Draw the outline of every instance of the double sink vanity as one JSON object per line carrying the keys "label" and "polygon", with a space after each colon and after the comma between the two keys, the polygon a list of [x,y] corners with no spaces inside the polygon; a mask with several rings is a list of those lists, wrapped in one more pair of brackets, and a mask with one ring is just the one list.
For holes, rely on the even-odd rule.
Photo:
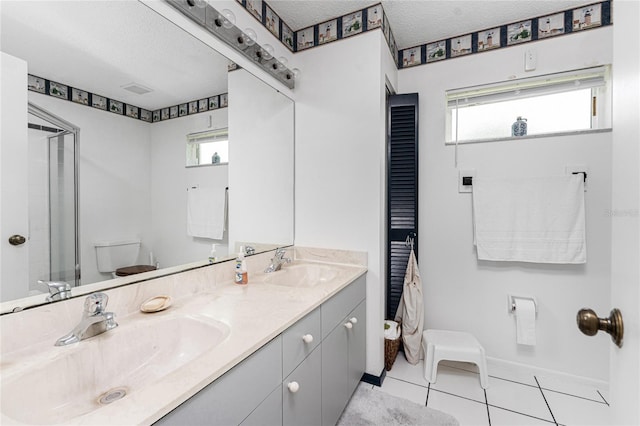
{"label": "double sink vanity", "polygon": [[[247,257],[249,284],[233,284],[234,262],[229,261],[103,291],[109,297],[106,309],[114,313],[117,326],[95,336],[70,344],[55,346],[57,341],[75,327],[82,316],[86,297],[78,297],[0,317],[2,330],[1,403],[0,424],[206,424],[335,424],[364,372],[366,324],[366,254],[352,252],[291,247],[286,252],[294,260],[274,273],[263,272],[274,252]],[[140,306],[148,299],[160,296],[172,301],[171,306],[153,313],[141,313]]]}

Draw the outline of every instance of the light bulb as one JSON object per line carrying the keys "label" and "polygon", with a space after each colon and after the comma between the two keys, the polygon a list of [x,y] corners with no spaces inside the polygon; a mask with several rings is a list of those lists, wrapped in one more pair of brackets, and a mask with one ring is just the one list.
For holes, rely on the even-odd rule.
{"label": "light bulb", "polygon": [[236,20],[236,18],[234,14],[231,10],[227,9],[223,9],[221,12],[222,18],[222,25],[223,27],[228,29],[232,28],[235,24]]}
{"label": "light bulb", "polygon": [[194,0],[195,4],[195,6],[201,8],[205,8],[207,4],[206,0]]}
{"label": "light bulb", "polygon": [[294,68],[291,70],[295,79],[297,79],[301,77],[301,72],[298,68]]}
{"label": "light bulb", "polygon": [[282,70],[286,68],[287,66],[288,61],[287,58],[281,56],[277,59],[278,63],[277,66],[279,70]]}
{"label": "light bulb", "polygon": [[273,59],[274,47],[269,44],[265,44],[262,46],[263,52],[263,56],[265,60],[270,60],[272,57]]}
{"label": "light bulb", "polygon": [[252,29],[250,28],[246,28],[243,34],[243,37],[245,42],[247,46],[250,46],[254,45],[257,41],[257,36],[256,32]]}

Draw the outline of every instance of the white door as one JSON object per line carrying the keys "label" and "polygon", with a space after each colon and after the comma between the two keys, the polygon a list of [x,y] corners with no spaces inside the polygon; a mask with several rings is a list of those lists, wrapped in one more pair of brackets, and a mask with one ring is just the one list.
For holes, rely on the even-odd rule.
{"label": "white door", "polygon": [[[28,153],[27,134],[27,62],[0,51],[0,121],[0,273],[0,302],[28,296],[28,253],[29,249],[28,236],[28,201],[27,187],[28,173],[26,162]],[[28,239],[25,243],[18,245],[9,244],[9,238],[13,235],[19,235]]]}
{"label": "white door", "polygon": [[638,25],[640,21],[640,3],[632,0],[616,0],[612,8],[614,12],[613,26],[614,36],[613,92],[614,98],[613,137],[612,216],[612,306],[621,309],[624,322],[624,337],[622,349],[612,345],[610,356],[610,397],[613,417],[611,423],[615,425],[640,425],[640,417],[640,309],[640,123],[640,62],[638,53],[640,49],[640,33]]}

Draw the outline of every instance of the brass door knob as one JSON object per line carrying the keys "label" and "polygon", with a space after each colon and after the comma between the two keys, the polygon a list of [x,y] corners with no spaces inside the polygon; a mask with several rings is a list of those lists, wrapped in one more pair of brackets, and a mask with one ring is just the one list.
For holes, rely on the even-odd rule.
{"label": "brass door knob", "polygon": [[596,335],[601,330],[606,332],[611,335],[612,340],[618,347],[622,347],[623,336],[624,332],[623,320],[621,312],[616,307],[611,311],[609,318],[599,318],[595,312],[591,309],[583,308],[577,314],[577,321],[578,327],[585,335],[592,336]]}
{"label": "brass door knob", "polygon": [[23,244],[26,242],[26,238],[23,236],[19,235],[15,234],[17,235],[12,235],[8,240],[10,244],[15,246]]}

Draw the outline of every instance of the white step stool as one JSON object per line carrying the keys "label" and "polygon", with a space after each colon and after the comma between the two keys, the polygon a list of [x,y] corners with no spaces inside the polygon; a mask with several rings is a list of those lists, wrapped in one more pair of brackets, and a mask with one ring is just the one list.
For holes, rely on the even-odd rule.
{"label": "white step stool", "polygon": [[467,362],[475,363],[479,367],[480,383],[482,388],[488,388],[488,377],[486,365],[485,352],[483,348],[476,338],[470,333],[456,331],[436,330],[427,330],[423,332],[422,346],[425,354],[424,375],[427,381],[435,384],[437,375],[437,369],[439,361],[444,360]]}

